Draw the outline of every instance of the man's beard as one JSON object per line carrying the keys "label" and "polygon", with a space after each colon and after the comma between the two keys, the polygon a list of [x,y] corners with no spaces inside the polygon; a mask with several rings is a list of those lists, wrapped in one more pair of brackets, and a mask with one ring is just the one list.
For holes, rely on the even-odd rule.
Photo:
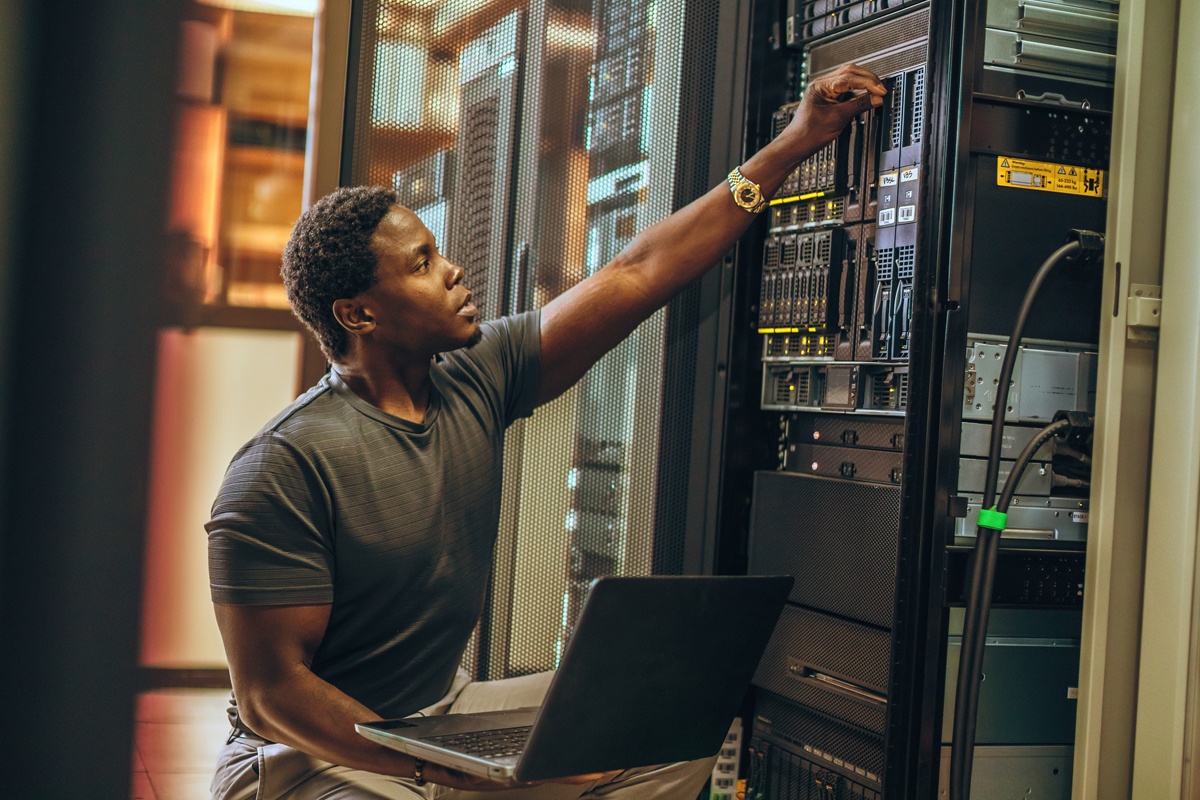
{"label": "man's beard", "polygon": [[464,345],[464,348],[471,348],[478,344],[481,340],[483,335],[481,326],[478,326],[473,334],[469,338]]}

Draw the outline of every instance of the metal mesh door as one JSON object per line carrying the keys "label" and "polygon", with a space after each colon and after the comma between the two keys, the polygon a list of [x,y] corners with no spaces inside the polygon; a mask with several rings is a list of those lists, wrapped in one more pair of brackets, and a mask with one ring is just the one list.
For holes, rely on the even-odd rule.
{"label": "metal mesh door", "polygon": [[[643,228],[668,214],[678,202],[680,170],[702,167],[677,164],[680,99],[711,86],[711,43],[715,41],[716,5],[646,0],[366,0],[356,8],[357,72],[343,182],[393,185],[433,232],[444,252],[464,269],[485,317],[536,308],[606,264]],[[503,506],[490,603],[466,660],[478,677],[505,677],[554,668],[590,579],[609,574],[645,574],[683,563],[683,520],[660,512],[683,487],[666,480],[686,458],[686,440],[663,432],[666,333],[665,313],[661,311],[592,369],[579,385],[510,430],[506,442]]]}

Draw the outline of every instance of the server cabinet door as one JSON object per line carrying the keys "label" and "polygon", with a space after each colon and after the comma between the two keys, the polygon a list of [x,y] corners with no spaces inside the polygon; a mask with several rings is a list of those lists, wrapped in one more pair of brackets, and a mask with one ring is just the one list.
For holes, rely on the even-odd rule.
{"label": "server cabinet door", "polygon": [[[717,10],[711,3],[655,3],[649,0],[534,0],[526,4],[485,4],[455,0],[415,3],[362,0],[356,3],[342,183],[392,185],[435,234],[444,252],[463,267],[486,318],[535,309],[610,262],[641,230],[691,198],[680,193],[695,165],[678,157],[681,120],[708,107]],[[504,492],[490,603],[466,662],[477,676],[493,679],[554,668],[588,582],[602,575],[679,571],[685,547],[683,517],[660,512],[683,489],[672,482],[688,420],[663,421],[664,392],[673,365],[664,357],[669,322],[661,311],[594,367],[575,388],[510,429],[505,443]]]}

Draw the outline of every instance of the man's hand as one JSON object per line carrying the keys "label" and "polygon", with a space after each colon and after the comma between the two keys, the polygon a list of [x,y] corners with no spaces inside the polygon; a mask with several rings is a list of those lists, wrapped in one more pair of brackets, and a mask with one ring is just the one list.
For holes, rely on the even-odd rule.
{"label": "man's hand", "polygon": [[[703,196],[665,219],[646,229],[613,261],[545,306],[541,316],[542,372],[538,404],[552,400],[577,381],[592,364],[681,289],[702,274],[745,232],[755,217],[736,205],[724,180]],[[876,74],[855,65],[847,65],[810,84],[794,119],[781,134],[739,166],[744,178],[759,184],[764,197],[772,197],[793,169],[838,136],[853,117],[883,103],[886,91]]]}
{"label": "man's hand", "polygon": [[780,135],[781,142],[803,152],[815,145],[819,146],[837,137],[853,117],[871,109],[882,105],[886,90],[878,77],[873,73],[856,65],[851,64],[843,66],[831,74],[814,80],[807,86],[801,105],[792,121]]}
{"label": "man's hand", "polygon": [[430,763],[425,763],[422,772],[422,778],[428,783],[459,790],[474,791],[497,791],[513,787],[508,785],[497,783],[486,777],[467,773]]}

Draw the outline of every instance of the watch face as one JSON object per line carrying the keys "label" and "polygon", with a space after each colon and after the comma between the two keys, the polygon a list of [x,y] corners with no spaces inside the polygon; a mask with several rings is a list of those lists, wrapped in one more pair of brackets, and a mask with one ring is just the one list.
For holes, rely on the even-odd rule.
{"label": "watch face", "polygon": [[739,187],[737,195],[740,205],[748,207],[756,205],[760,199],[760,194],[756,186],[751,185]]}

